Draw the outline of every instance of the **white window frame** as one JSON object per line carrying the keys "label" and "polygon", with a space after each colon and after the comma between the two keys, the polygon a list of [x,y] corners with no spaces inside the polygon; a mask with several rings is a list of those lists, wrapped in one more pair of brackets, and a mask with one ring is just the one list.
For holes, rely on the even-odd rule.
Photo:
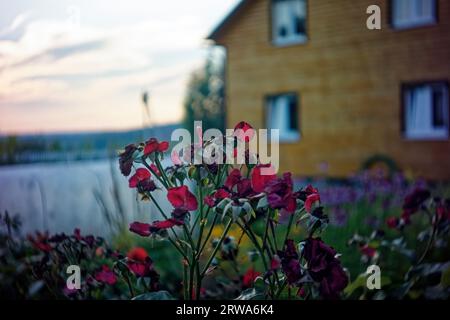
{"label": "white window frame", "polygon": [[[272,43],[276,46],[286,46],[298,44],[306,43],[308,39],[307,36],[307,24],[308,14],[307,9],[308,5],[307,0],[271,0],[271,31]],[[303,10],[304,10],[303,17],[305,21],[305,34],[300,34],[294,33],[292,29],[295,28],[292,21],[287,26],[290,32],[287,37],[282,37],[278,35],[277,25],[277,21],[280,19],[279,15],[283,13],[280,10],[280,4],[282,3],[297,2],[295,1],[302,2]],[[292,11],[284,11],[285,15],[286,14],[292,15]]]}
{"label": "white window frame", "polygon": [[[407,140],[445,140],[449,138],[449,91],[447,82],[430,82],[414,85],[406,85],[403,89],[404,127],[404,135]],[[442,127],[434,127],[433,121],[434,115],[434,103],[432,94],[434,90],[442,90],[443,118],[444,123]]]}
{"label": "white window frame", "polygon": [[[294,142],[299,141],[301,137],[300,132],[300,116],[299,96],[294,93],[288,93],[284,94],[273,95],[269,96],[266,101],[266,124],[269,134],[271,129],[279,129],[279,142]],[[289,114],[289,99],[295,99],[296,103],[296,115]],[[291,116],[297,116],[296,120],[297,128],[294,130],[290,129],[290,122]],[[278,108],[277,113],[274,113],[274,108]]]}
{"label": "white window frame", "polygon": [[[391,10],[392,24],[395,29],[406,29],[420,27],[424,26],[433,25],[437,23],[437,5],[436,0],[392,0]],[[421,1],[431,1],[430,16],[422,16],[418,14],[418,9],[423,2]],[[403,17],[403,21],[399,14],[399,12],[403,6],[408,6],[408,17]]]}

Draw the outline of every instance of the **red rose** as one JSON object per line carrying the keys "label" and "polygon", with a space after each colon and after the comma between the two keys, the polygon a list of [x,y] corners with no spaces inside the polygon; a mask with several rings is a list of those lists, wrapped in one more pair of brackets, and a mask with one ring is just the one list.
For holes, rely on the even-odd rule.
{"label": "red rose", "polygon": [[172,228],[172,227],[182,225],[183,221],[177,219],[171,218],[163,221],[155,221],[151,224],[136,222],[131,223],[129,229],[130,231],[135,233],[141,236],[146,237],[150,236],[151,234],[159,232],[161,230]]}
{"label": "red rose", "polygon": [[216,199],[221,200],[226,198],[230,198],[231,194],[229,192],[222,188],[220,188],[215,192],[213,197]]}
{"label": "red rose", "polygon": [[165,141],[161,141],[163,142],[159,143],[158,148],[158,152],[164,152],[168,150],[169,146],[169,142]]}
{"label": "red rose", "polygon": [[306,212],[310,213],[311,211],[312,205],[316,202],[320,201],[320,196],[318,193],[314,193],[307,196],[305,203],[305,208]]}
{"label": "red rose", "polygon": [[[254,168],[251,175],[251,181],[253,190],[258,193],[263,192],[268,183],[276,179],[276,175],[275,175],[273,167],[269,164],[264,164],[266,165],[259,165]],[[273,173],[267,174],[262,175],[261,172],[262,168],[267,168],[264,170],[273,171]]]}
{"label": "red rose", "polygon": [[156,221],[151,225],[150,229],[157,231],[164,229],[173,228],[171,227],[182,225],[183,223],[182,221],[175,219],[171,218],[163,221]]}
{"label": "red rose", "polygon": [[146,236],[150,236],[151,232],[150,229],[150,225],[146,223],[136,222],[134,222],[130,224],[129,230],[141,236],[148,237]]}
{"label": "red rose", "polygon": [[197,199],[189,190],[187,186],[179,186],[181,187],[169,188],[167,197],[169,201],[175,208],[179,208],[184,209],[190,211],[196,210],[198,207]]}
{"label": "red rose", "polygon": [[151,173],[146,169],[142,168],[138,168],[140,169],[137,169],[135,174],[129,179],[129,187],[131,188],[135,188],[137,187],[139,182],[143,181],[150,178],[151,177]]}
{"label": "red rose", "polygon": [[235,126],[234,131],[234,136],[236,136],[240,141],[245,140],[245,142],[249,142],[254,136],[255,135],[255,131],[251,125],[244,121],[241,121]]}
{"label": "red rose", "polygon": [[261,275],[261,273],[256,271],[252,268],[249,268],[245,274],[244,274],[242,282],[244,288],[249,288],[253,287],[255,279],[259,276]]}
{"label": "red rose", "polygon": [[157,139],[153,138],[150,138],[145,144],[144,151],[144,155],[147,156],[158,150],[159,143],[158,143]]}
{"label": "red rose", "polygon": [[144,262],[148,256],[146,250],[140,247],[135,247],[129,251],[127,255],[128,259]]}
{"label": "red rose", "polygon": [[224,184],[224,186],[228,188],[230,191],[241,179],[241,174],[239,169],[233,169],[229,174]]}

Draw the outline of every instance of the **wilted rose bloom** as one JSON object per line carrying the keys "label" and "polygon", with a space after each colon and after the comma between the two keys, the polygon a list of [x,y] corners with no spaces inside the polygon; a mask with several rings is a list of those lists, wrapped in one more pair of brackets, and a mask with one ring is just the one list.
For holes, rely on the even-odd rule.
{"label": "wilted rose bloom", "polygon": [[253,287],[255,281],[257,277],[261,275],[261,273],[256,271],[252,268],[249,268],[243,276],[242,283],[242,285],[244,289]]}
{"label": "wilted rose bloom", "polygon": [[137,149],[136,145],[132,144],[126,146],[124,151],[123,152],[119,154],[119,165],[121,173],[125,176],[128,176],[131,172],[131,170],[133,162],[133,157],[132,159],[133,154]]}
{"label": "wilted rose bloom", "polygon": [[278,251],[278,255],[281,261],[281,266],[284,273],[286,276],[288,284],[294,284],[300,279],[301,275],[301,270],[300,263],[298,259],[299,257],[295,245],[294,241],[292,239],[288,239],[285,244],[284,251]]}
{"label": "wilted rose bloom", "polygon": [[141,236],[146,237],[150,236],[151,234],[156,233],[162,230],[168,229],[173,227],[183,225],[184,222],[177,219],[175,219],[171,218],[166,220],[160,221],[155,221],[151,224],[138,222],[134,222],[130,224],[129,230]]}
{"label": "wilted rose bloom", "polygon": [[308,238],[305,242],[303,251],[303,255],[307,263],[309,273],[313,280],[320,284],[320,291],[323,297],[327,299],[338,299],[341,291],[344,290],[348,283],[348,278],[339,261],[336,257],[336,251],[327,245],[319,238],[316,239],[312,238]]}
{"label": "wilted rose bloom", "polygon": [[254,137],[255,133],[255,131],[251,125],[244,121],[240,121],[235,127],[234,130],[234,134],[238,139],[243,141],[248,142]]}
{"label": "wilted rose bloom", "polygon": [[227,189],[231,190],[241,179],[241,173],[239,169],[233,169],[228,175],[225,181],[224,185]]}
{"label": "wilted rose bloom", "polygon": [[284,173],[283,178],[279,178],[270,181],[267,185],[265,189],[265,193],[267,194],[267,199],[270,207],[274,209],[284,209],[290,213],[294,212],[296,208],[296,197],[293,191],[293,183],[291,177],[291,173]]}
{"label": "wilted rose bloom", "polygon": [[[270,164],[266,164],[264,165],[258,165],[252,170],[251,179],[252,187],[254,191],[258,193],[263,192],[266,187],[269,183],[277,178],[273,168]],[[267,174],[262,174],[262,170],[268,170]],[[274,171],[271,174],[270,171]]]}
{"label": "wilted rose bloom", "polygon": [[160,143],[158,141],[156,138],[151,138],[147,141],[146,142],[144,148],[144,155],[147,156],[148,156],[155,152],[163,152],[167,151],[169,147],[169,143],[166,141],[164,141]]}
{"label": "wilted rose bloom", "polygon": [[100,282],[110,285],[114,285],[117,281],[117,278],[115,274],[107,265],[103,265],[101,271],[97,272],[95,275],[95,279]]}
{"label": "wilted rose bloom", "polygon": [[296,193],[297,198],[298,198],[303,201],[307,201],[306,200],[309,195],[315,194],[319,194],[318,189],[315,188],[311,185],[309,185],[302,190],[301,190]]}
{"label": "wilted rose bloom", "polygon": [[129,229],[130,231],[142,236],[147,237],[145,236],[150,236],[151,232],[150,231],[150,224],[146,223],[137,222],[133,222],[132,224],[131,222]]}
{"label": "wilted rose bloom", "polygon": [[177,226],[183,225],[183,221],[177,220],[178,219],[169,218],[169,219],[161,221],[156,221],[151,224],[150,229],[153,232],[157,232],[162,229],[167,229]]}
{"label": "wilted rose bloom", "polygon": [[152,259],[149,256],[145,249],[137,247],[130,250],[127,255],[127,265],[131,272],[132,272],[138,277],[151,277],[151,284],[152,290],[156,290],[157,288],[159,278],[159,274],[155,271]]}
{"label": "wilted rose bloom", "polygon": [[250,179],[243,177],[239,169],[233,169],[229,174],[224,184],[224,187],[217,190],[213,197],[217,200],[220,200],[226,198],[230,198],[236,200],[240,198],[244,198],[249,196],[253,194],[253,191],[251,187],[251,183]]}
{"label": "wilted rose bloom", "polygon": [[198,207],[197,199],[189,190],[187,186],[181,186],[179,187],[170,188],[168,191],[167,197],[170,203],[176,208],[184,209],[190,211],[196,210]]}
{"label": "wilted rose bloom", "polygon": [[146,192],[144,191],[150,192],[155,190],[156,186],[154,182],[151,178],[151,172],[144,168],[138,168],[135,173],[129,180],[129,187],[132,188],[138,188],[139,192]]}
{"label": "wilted rose bloom", "polygon": [[318,193],[315,193],[308,195],[305,202],[305,208],[306,212],[310,213],[313,205],[314,204],[317,202],[320,202],[320,196]]}

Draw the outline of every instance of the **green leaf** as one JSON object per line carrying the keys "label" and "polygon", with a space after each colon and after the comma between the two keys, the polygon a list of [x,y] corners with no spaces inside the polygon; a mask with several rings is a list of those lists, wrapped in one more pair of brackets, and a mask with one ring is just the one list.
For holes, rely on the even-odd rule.
{"label": "green leaf", "polygon": [[259,200],[257,205],[257,209],[263,208],[268,206],[268,201],[266,196],[264,196],[260,199]]}
{"label": "green leaf", "polygon": [[264,298],[264,294],[261,292],[260,292],[254,288],[250,288],[245,290],[244,290],[239,297],[238,297],[234,300],[263,300]]}
{"label": "green leaf", "polygon": [[365,286],[366,284],[366,274],[362,273],[351,283],[345,288],[344,293],[348,295],[350,295],[357,289]]}
{"label": "green leaf", "polygon": [[450,286],[450,267],[449,267],[444,271],[442,273],[441,278],[441,282],[440,282],[443,287],[446,288]]}
{"label": "green leaf", "polygon": [[175,300],[169,292],[165,291],[159,291],[155,292],[151,292],[139,295],[133,298],[132,300]]}

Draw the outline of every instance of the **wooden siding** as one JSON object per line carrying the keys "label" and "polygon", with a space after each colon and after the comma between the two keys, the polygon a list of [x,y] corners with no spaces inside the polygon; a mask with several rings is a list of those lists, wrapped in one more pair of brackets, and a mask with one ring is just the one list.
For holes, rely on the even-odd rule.
{"label": "wooden siding", "polygon": [[[257,127],[264,127],[264,99],[268,95],[286,92],[296,92],[299,96],[301,141],[294,143],[285,143],[280,146],[280,161],[282,170],[288,170],[300,175],[320,174],[319,163],[327,162],[331,176],[345,176],[359,169],[364,159],[375,154],[386,154],[393,158],[403,169],[428,178],[450,179],[450,140],[440,141],[410,141],[403,138],[401,130],[401,87],[403,83],[450,79],[450,1],[438,0],[438,25],[405,30],[394,30],[389,23],[389,0],[308,0],[308,43],[284,47],[274,47],[270,40],[270,0],[254,0],[226,28],[216,40],[217,44],[225,46],[227,50],[226,92],[228,128],[244,119]],[[367,30],[366,25],[366,8],[372,4],[380,5],[382,15],[382,30]]]}

